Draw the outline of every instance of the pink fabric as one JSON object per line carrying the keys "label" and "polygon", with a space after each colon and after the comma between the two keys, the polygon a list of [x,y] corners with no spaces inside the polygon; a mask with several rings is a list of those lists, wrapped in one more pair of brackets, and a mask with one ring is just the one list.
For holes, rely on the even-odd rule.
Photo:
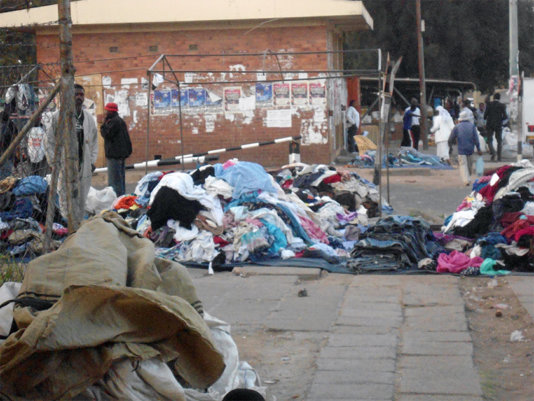
{"label": "pink fabric", "polygon": [[306,217],[298,215],[300,222],[303,228],[310,237],[311,238],[316,239],[325,244],[329,244],[329,242],[326,234],[322,231],[320,227],[315,224],[312,220]]}
{"label": "pink fabric", "polygon": [[232,160],[227,160],[223,165],[223,169],[226,169],[235,165],[236,163]]}
{"label": "pink fabric", "polygon": [[457,207],[456,212],[457,210],[457,212],[462,210],[463,209],[470,207],[471,203],[465,200]]}
{"label": "pink fabric", "polygon": [[470,258],[465,253],[454,251],[449,254],[441,253],[438,257],[438,265],[436,271],[440,273],[450,272],[451,273],[459,273],[464,270],[471,266],[478,267],[481,265],[484,260],[480,257]]}

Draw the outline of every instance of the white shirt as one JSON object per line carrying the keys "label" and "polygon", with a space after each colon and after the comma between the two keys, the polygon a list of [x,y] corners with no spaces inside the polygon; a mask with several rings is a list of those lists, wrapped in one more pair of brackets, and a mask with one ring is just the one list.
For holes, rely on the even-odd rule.
{"label": "white shirt", "polygon": [[350,106],[347,111],[346,118],[349,124],[349,126],[356,125],[356,128],[358,128],[360,123],[360,117],[358,111],[352,106]]}
{"label": "white shirt", "polygon": [[[419,118],[420,120],[421,112],[419,107],[415,107],[417,108],[413,111],[412,120],[412,125],[420,125]],[[405,112],[410,109],[410,106],[408,106],[405,110]]]}

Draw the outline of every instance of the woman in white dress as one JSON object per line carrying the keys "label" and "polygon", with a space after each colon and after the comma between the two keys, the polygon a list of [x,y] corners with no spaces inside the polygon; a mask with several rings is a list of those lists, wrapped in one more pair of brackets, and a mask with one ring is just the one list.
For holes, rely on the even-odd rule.
{"label": "woman in white dress", "polygon": [[436,106],[436,112],[433,118],[433,125],[430,132],[435,133],[435,139],[437,150],[437,155],[441,160],[450,164],[450,160],[448,140],[454,125],[452,118],[447,110],[441,106]]}

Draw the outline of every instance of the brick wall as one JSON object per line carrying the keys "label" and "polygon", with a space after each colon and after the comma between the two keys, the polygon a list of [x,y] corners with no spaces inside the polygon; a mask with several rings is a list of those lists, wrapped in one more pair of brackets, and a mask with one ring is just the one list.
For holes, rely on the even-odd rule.
{"label": "brick wall", "polygon": [[[232,29],[146,32],[74,33],[73,44],[77,81],[85,85],[93,85],[95,74],[102,83],[102,87],[95,87],[93,91],[98,91],[96,112],[100,114],[104,103],[112,100],[120,104],[119,112],[129,126],[134,151],[127,163],[145,161],[147,133],[147,95],[146,72],[160,54],[184,54],[188,57],[169,57],[173,69],[221,71],[233,70],[327,70],[327,55],[320,54],[272,56],[202,57],[197,54],[231,53],[320,51],[326,50],[327,27],[321,26],[265,29]],[[203,87],[211,100],[222,98],[222,102],[209,106],[191,107],[185,104],[182,110],[182,133],[180,134],[178,107],[151,107],[148,159],[157,154],[167,158],[179,155],[183,149],[184,154],[205,152],[209,150],[275,139],[288,136],[303,135],[301,143],[301,161],[308,163],[329,163],[331,155],[331,135],[328,126],[328,106],[325,99],[306,99],[302,105],[261,105],[255,102],[255,84],[230,83],[214,85],[214,81],[257,80],[257,73],[246,74],[214,72],[196,74],[192,77],[177,72],[183,90]],[[223,162],[229,158],[259,162],[266,167],[279,166],[288,162],[288,143],[220,154],[219,161]],[[58,62],[57,35],[41,34],[37,36],[38,63]],[[236,87],[241,90],[241,103],[232,106],[225,103],[225,88]],[[165,82],[156,87],[158,97],[177,87],[170,82]],[[286,127],[274,115],[279,112],[284,116],[286,124],[290,121],[290,127]],[[281,79],[279,72],[266,75],[267,80]],[[305,74],[286,75],[285,79],[306,78]],[[202,84],[185,84],[189,78]],[[321,82],[328,85],[328,80],[295,82]],[[307,78],[319,75],[309,72]],[[165,78],[172,79],[172,75],[167,73]]]}

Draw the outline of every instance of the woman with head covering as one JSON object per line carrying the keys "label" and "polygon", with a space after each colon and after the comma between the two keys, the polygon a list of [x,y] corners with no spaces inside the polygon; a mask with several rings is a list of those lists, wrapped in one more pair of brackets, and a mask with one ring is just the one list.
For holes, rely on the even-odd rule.
{"label": "woman with head covering", "polygon": [[437,150],[437,156],[443,161],[450,164],[450,160],[448,140],[452,130],[454,127],[454,123],[452,118],[447,110],[441,106],[438,106],[435,111],[435,114],[433,118],[433,125],[430,131],[435,134],[435,139]]}

